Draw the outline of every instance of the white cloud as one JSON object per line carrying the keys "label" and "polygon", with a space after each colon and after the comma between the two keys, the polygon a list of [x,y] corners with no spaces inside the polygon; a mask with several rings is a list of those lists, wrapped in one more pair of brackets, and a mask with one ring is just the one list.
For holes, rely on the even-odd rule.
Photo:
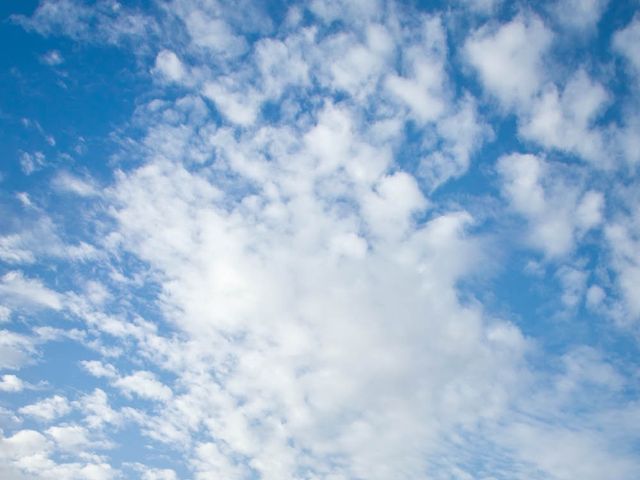
{"label": "white cloud", "polygon": [[115,378],[118,376],[116,369],[110,364],[104,364],[99,361],[82,361],[81,363],[82,367],[86,370],[92,375],[96,377]]}
{"label": "white cloud", "polygon": [[[0,236],[0,260],[12,264],[32,264],[44,257],[50,257],[75,261],[84,261],[99,257],[100,253],[94,246],[82,241],[76,244],[68,244],[61,238],[59,229],[48,216],[41,214],[34,207],[34,211],[25,211],[20,223],[20,230]],[[9,276],[13,276],[18,275],[14,273]],[[11,281],[19,281],[15,278]]]}
{"label": "white cloud", "polygon": [[219,54],[233,56],[239,55],[245,51],[247,47],[244,37],[235,34],[227,23],[222,18],[212,18],[206,13],[200,10],[194,10],[187,13],[184,19],[192,41],[196,46],[208,48]]}
{"label": "white cloud", "polygon": [[119,425],[122,421],[122,414],[112,409],[109,403],[107,394],[102,389],[96,389],[90,394],[83,395],[74,405],[84,413],[84,422],[92,429],[100,428],[106,425]]}
{"label": "white cloud", "polygon": [[32,153],[26,152],[22,152],[19,159],[20,165],[22,170],[25,175],[30,175],[35,172],[41,169],[45,164],[46,159],[44,153],[37,151]]}
{"label": "white cloud", "polygon": [[4,453],[8,458],[14,457],[21,458],[26,457],[47,451],[49,447],[44,436],[38,432],[31,430],[22,430],[7,438],[3,437],[1,440],[3,448],[0,451]]}
{"label": "white cloud", "polygon": [[41,57],[42,62],[50,66],[56,66],[61,64],[65,61],[61,54],[58,50],[50,50]]}
{"label": "white cloud", "polygon": [[514,211],[524,216],[528,223],[527,241],[534,247],[541,250],[549,257],[557,257],[571,253],[576,241],[588,231],[600,225],[602,221],[603,197],[599,191],[584,191],[579,178],[567,178],[560,167],[534,155],[526,154],[513,154],[500,158],[497,165],[502,181],[503,194]]}
{"label": "white cloud", "polygon": [[640,254],[638,254],[638,243],[637,238],[638,227],[637,212],[633,212],[633,214],[618,221],[612,222],[606,226],[605,233],[612,255],[612,265],[616,272],[619,291],[624,303],[626,312],[625,318],[620,320],[622,324],[632,322],[640,318],[640,299],[637,294],[637,286],[640,279]]}
{"label": "white cloud", "polygon": [[640,42],[640,16],[635,16],[631,22],[625,28],[618,31],[614,34],[613,41],[613,47],[616,51],[624,56],[634,69],[640,71],[640,53],[637,46]]}
{"label": "white cloud", "polygon": [[60,191],[77,195],[83,197],[90,197],[98,194],[96,187],[89,181],[85,180],[66,171],[61,171],[53,179],[52,184],[54,188]]}
{"label": "white cloud", "polygon": [[485,89],[495,95],[505,106],[518,107],[528,104],[539,90],[546,78],[544,57],[553,39],[553,34],[538,17],[533,16],[528,18],[518,17],[510,22],[493,28],[484,27],[472,33],[465,45],[465,52],[468,61],[476,70]]}
{"label": "white cloud", "polygon": [[11,317],[11,309],[4,305],[0,305],[0,323],[4,323],[9,321]]}
{"label": "white cloud", "polygon": [[78,452],[81,451],[86,451],[90,445],[90,442],[88,436],[88,431],[82,426],[72,424],[70,425],[54,426],[46,430],[46,434],[52,439],[61,450]]}
{"label": "white cloud", "polygon": [[132,468],[141,475],[141,480],[178,480],[178,477],[174,470],[170,469],[157,468],[153,468],[140,463],[131,464],[131,468]]}
{"label": "white cloud", "polygon": [[587,306],[591,309],[596,309],[603,302],[606,297],[606,293],[604,291],[600,286],[596,285],[591,285],[587,291],[586,296],[586,300]]}
{"label": "white cloud", "polygon": [[234,86],[235,82],[230,78],[224,78],[214,82],[209,82],[204,86],[203,93],[206,97],[214,101],[217,107],[221,112],[225,116],[233,123],[243,126],[249,126],[253,124],[258,116],[261,99],[259,95],[253,90],[234,91],[237,87]]}
{"label": "white cloud", "polygon": [[62,298],[60,294],[46,287],[40,280],[27,278],[19,271],[10,271],[0,278],[0,298],[3,298],[6,303],[18,306],[27,306],[44,307],[59,310],[62,308]]}
{"label": "white cloud", "polygon": [[128,394],[134,394],[142,398],[159,401],[165,401],[171,398],[172,394],[171,389],[157,380],[152,372],[144,371],[138,371],[130,375],[119,378],[113,382],[115,386]]}
{"label": "white cloud", "polygon": [[550,8],[551,13],[554,17],[562,26],[575,31],[583,31],[595,28],[597,25],[610,0],[557,0]]}
{"label": "white cloud", "polygon": [[[32,430],[21,430],[8,437],[0,433],[0,474],[12,480],[34,479],[48,480],[52,479],[69,480],[81,479],[92,480],[111,480],[119,477],[118,472],[108,464],[97,459],[90,463],[82,462],[58,463],[52,459],[56,449],[56,442],[49,441],[42,433]],[[65,436],[62,426],[60,430],[50,429],[53,435],[61,438]],[[66,456],[76,453],[82,454],[82,452],[65,452]]]}
{"label": "white cloud", "polygon": [[594,126],[594,121],[608,101],[609,95],[602,86],[592,81],[583,70],[579,70],[568,82],[560,94],[555,86],[548,86],[533,103],[530,111],[521,118],[520,125],[520,133],[524,138],[534,140],[548,148],[554,148],[578,154],[584,158],[595,162],[610,163],[605,148],[605,142],[602,130]]}
{"label": "white cloud", "polygon": [[440,142],[434,150],[421,160],[419,170],[420,175],[427,180],[427,184],[433,189],[453,177],[457,177],[466,173],[471,163],[472,156],[481,145],[485,139],[491,137],[492,132],[489,126],[482,121],[478,114],[475,104],[469,96],[459,103],[458,109],[445,116],[437,124],[436,129],[440,137]]}
{"label": "white cloud", "polygon": [[522,460],[533,463],[537,469],[547,472],[552,478],[560,480],[570,480],[578,477],[587,480],[600,480],[612,477],[619,478],[631,478],[638,467],[638,462],[631,458],[623,458],[610,454],[608,446],[604,444],[601,437],[595,432],[578,431],[558,428],[546,425],[523,424],[512,427],[507,434],[509,443],[515,447]]}
{"label": "white cloud", "polygon": [[12,20],[26,28],[35,31],[44,36],[57,35],[63,34],[77,41],[97,42],[117,45],[133,39],[140,40],[157,32],[157,26],[153,18],[146,16],[135,10],[124,7],[118,2],[107,0],[101,0],[90,6],[76,0],[43,0],[29,18],[19,15],[12,16]]}
{"label": "white cloud", "polygon": [[[261,142],[287,144],[281,152],[306,152],[268,162],[272,187],[236,203],[182,168],[154,161],[122,177],[113,192],[120,207],[116,213],[124,248],[130,249],[162,272],[162,294],[168,318],[187,336],[188,343],[165,344],[165,366],[181,376],[181,393],[146,394],[167,400],[159,415],[140,420],[151,438],[182,445],[201,424],[210,434],[206,449],[218,448],[214,467],[194,454],[194,465],[205,479],[210,468],[238,470],[233,456],[246,455],[264,478],[286,478],[307,464],[321,475],[325,455],[344,456],[344,467],[335,467],[334,474],[387,478],[391,471],[406,471],[408,478],[420,471],[440,431],[459,422],[494,416],[503,408],[506,392],[499,385],[510,382],[510,373],[494,367],[519,356],[523,339],[514,328],[510,335],[490,335],[485,329],[481,312],[458,305],[452,285],[476,264],[474,240],[464,232],[471,216],[462,212],[442,213],[424,226],[412,225],[411,216],[427,204],[412,175],[387,170],[387,162],[359,164],[358,150],[373,151],[351,121],[349,111],[327,107],[306,135],[290,136],[286,130],[247,135],[237,143],[218,143],[218,148],[232,159],[245,151],[264,151]],[[365,237],[369,248],[356,247],[357,255],[335,255],[336,232],[357,240],[363,220],[377,235]],[[252,176],[263,167],[260,155],[246,155],[247,169],[236,172]],[[344,199],[342,210],[331,206],[333,195]],[[418,374],[424,369],[443,372],[432,377]],[[491,332],[509,331],[499,324]],[[467,362],[479,354],[482,361]]]}
{"label": "white cloud", "polygon": [[420,122],[435,121],[446,111],[446,98],[444,93],[446,76],[444,68],[444,61],[446,57],[446,35],[438,16],[424,20],[422,27],[423,40],[421,44],[404,49],[402,54],[407,75],[389,75],[386,80],[386,86],[391,93],[405,103]]}
{"label": "white cloud", "polygon": [[165,49],[160,51],[156,56],[155,69],[161,75],[168,80],[174,82],[179,82],[185,75],[185,68],[182,62],[174,52]]}
{"label": "white cloud", "polygon": [[[237,478],[416,479],[434,467],[433,478],[473,478],[480,475],[463,463],[480,436],[502,455],[502,478],[567,477],[573,465],[586,477],[606,478],[606,461],[620,479],[631,479],[636,463],[610,441],[617,434],[600,421],[608,405],[629,403],[614,396],[625,387],[620,375],[593,351],[576,351],[558,358],[560,374],[538,372],[526,361],[534,346],[514,324],[493,317],[465,286],[472,275],[480,275],[491,254],[481,221],[485,207],[425,194],[465,171],[489,132],[482,104],[449,79],[449,61],[461,52],[447,50],[452,17],[426,14],[376,1],[312,1],[304,14],[292,7],[282,28],[255,19],[256,5],[179,0],[166,4],[167,25],[178,25],[140,63],[187,91],[178,99],[163,81],[153,83],[155,98],[140,98],[132,124],[144,134],[125,140],[138,162],[114,174],[114,183],[99,194],[110,220],[99,223],[109,255],[83,273],[77,293],[47,297],[45,285],[14,272],[2,278],[11,299],[23,285],[40,288],[33,298],[58,298],[58,309],[83,322],[88,331],[64,337],[82,340],[103,358],[78,363],[110,390],[97,389],[55,409],[54,397],[18,410],[47,420],[72,407],[82,416],[79,424],[64,424],[22,435],[41,450],[26,449],[9,460],[33,479],[46,471],[57,478],[111,478],[120,474],[98,457],[57,465],[48,454],[56,448],[62,459],[127,425],[181,458],[194,478]],[[487,91],[518,116],[521,139],[592,159],[601,154],[594,125],[609,97],[605,89],[579,70],[561,88],[552,84],[545,62],[554,36],[538,17],[522,15],[503,25],[491,24],[473,32],[463,51]],[[636,275],[620,273],[636,263],[634,231],[610,224],[604,217],[605,195],[586,186],[589,166],[562,165],[539,156],[513,154],[499,159],[500,188],[511,210],[526,220],[525,242],[551,259],[565,259],[568,265],[557,271],[560,301],[572,312],[585,300],[592,309],[611,302],[596,291],[583,264],[568,258],[587,233],[606,222],[609,241],[616,244],[621,282],[631,295]],[[31,27],[50,34],[56,25],[74,39],[91,36],[82,21],[93,21],[103,42],[121,45],[153,28],[117,2],[98,2],[95,10],[69,0],[42,3]],[[123,465],[145,480],[176,479],[176,471],[137,464]],[[10,355],[32,352],[34,339],[11,334],[5,364],[22,364]],[[26,260],[43,252],[9,239],[6,257]],[[595,399],[587,421],[569,407]],[[115,283],[86,282],[86,276],[107,271]],[[39,339],[63,338],[59,330],[36,330]],[[225,121],[211,118],[203,96],[212,101]],[[402,151],[413,134],[421,139],[415,152]],[[545,279],[544,260],[528,269]],[[556,438],[566,441],[557,449],[538,444]],[[474,7],[486,12],[499,6],[485,0]],[[75,176],[65,187],[80,193]],[[69,251],[59,238],[54,251]],[[56,8],[72,8],[65,19]],[[57,258],[86,258],[78,253]]]}
{"label": "white cloud", "polygon": [[14,375],[6,374],[1,377],[0,384],[0,391],[9,392],[19,392],[23,390],[25,386],[23,381],[19,378]]}
{"label": "white cloud", "polygon": [[25,239],[22,235],[14,234],[0,236],[0,259],[5,262],[10,263],[33,263],[35,259],[33,252],[27,247]]}
{"label": "white cloud", "polygon": [[564,266],[558,270],[557,275],[563,288],[563,292],[561,296],[561,300],[565,307],[572,308],[576,308],[581,302],[585,294],[587,277],[586,272],[580,269]]}
{"label": "white cloud", "polygon": [[54,396],[44,399],[36,403],[22,407],[18,410],[21,414],[34,417],[39,420],[49,422],[67,414],[71,411],[71,407],[68,401],[65,397],[58,395],[54,395]]}
{"label": "white cloud", "polygon": [[0,368],[7,369],[17,369],[30,361],[35,351],[34,340],[30,337],[6,330],[0,330]]}

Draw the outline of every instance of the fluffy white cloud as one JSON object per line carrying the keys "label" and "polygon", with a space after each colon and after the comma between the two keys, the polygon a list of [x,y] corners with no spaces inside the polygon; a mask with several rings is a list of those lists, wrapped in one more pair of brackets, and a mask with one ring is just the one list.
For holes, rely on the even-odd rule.
{"label": "fluffy white cloud", "polygon": [[553,16],[563,27],[581,32],[596,27],[610,0],[563,0],[554,2],[550,9]]}
{"label": "fluffy white cloud", "polygon": [[[211,440],[195,448],[192,464],[202,479],[213,469],[240,476],[246,467],[233,460],[240,454],[264,478],[285,478],[306,467],[321,475],[350,475],[381,479],[401,470],[408,479],[420,472],[442,433],[462,422],[472,427],[478,418],[492,418],[505,407],[508,387],[517,377],[510,369],[496,366],[519,362],[524,341],[516,329],[498,321],[490,326],[480,310],[459,305],[454,288],[456,281],[475,267],[476,241],[464,232],[472,218],[465,212],[442,213],[420,226],[411,219],[428,205],[414,177],[405,172],[391,171],[388,159],[364,162],[358,151],[375,152],[365,132],[360,132],[352,110],[327,106],[303,135],[291,135],[288,129],[264,129],[242,137],[242,142],[218,143],[219,158],[230,160],[223,165],[250,180],[258,178],[265,182],[256,194],[225,193],[217,182],[208,182],[178,164],[155,160],[121,178],[113,191],[121,245],[155,266],[161,286],[165,315],[186,337],[185,341],[165,345],[163,365],[182,379],[171,397],[161,386],[153,396],[167,403],[157,415],[139,418],[144,430],[155,439],[175,444],[188,442],[192,432],[204,426]],[[337,233],[353,242],[355,255],[335,255]],[[262,155],[243,154],[271,150],[280,154],[267,161]],[[324,461],[329,455],[343,459],[334,467]],[[134,375],[125,382],[131,388],[143,375]],[[420,371],[440,372],[423,376]]]}
{"label": "fluffy white cloud", "polygon": [[22,407],[18,410],[21,414],[34,417],[42,421],[51,421],[67,414],[71,411],[71,407],[68,401],[65,397],[58,395],[54,395],[54,396],[44,399],[36,403]]}
{"label": "fluffy white cloud", "polygon": [[128,394],[134,394],[142,398],[161,401],[169,399],[172,395],[171,389],[159,382],[151,372],[145,371],[139,371],[130,375],[119,378],[113,384]]}
{"label": "fluffy white cloud", "polygon": [[[13,480],[34,479],[48,480],[52,479],[69,480],[81,479],[92,480],[109,480],[118,478],[118,472],[108,464],[100,461],[86,462],[57,463],[52,457],[56,450],[56,443],[49,440],[42,433],[32,430],[21,430],[8,437],[0,434],[0,474]],[[50,430],[56,439],[61,439],[65,434],[60,430]]]}
{"label": "fluffy white cloud", "polygon": [[[45,34],[60,31],[73,38],[121,45],[139,39],[143,71],[157,76],[152,90],[136,101],[132,138],[120,138],[135,162],[124,162],[104,190],[69,173],[57,173],[51,185],[100,204],[103,217],[96,221],[105,255],[72,255],[58,235],[33,234],[31,238],[56,238],[55,249],[37,249],[23,232],[0,239],[0,254],[9,263],[34,262],[47,254],[66,261],[81,258],[95,261],[69,277],[81,277],[76,293],[59,294],[15,271],[1,277],[0,295],[12,309],[26,304],[50,307],[81,323],[85,330],[35,329],[36,338],[9,332],[0,338],[1,365],[16,369],[33,355],[35,342],[69,337],[91,348],[99,358],[78,363],[104,387],[63,397],[59,394],[16,410],[48,422],[73,411],[80,416],[38,432],[23,430],[2,438],[9,478],[117,478],[120,474],[99,454],[73,458],[73,451],[108,446],[102,439],[129,427],[176,455],[194,478],[420,479],[481,477],[471,466],[495,453],[498,478],[570,478],[572,470],[591,480],[607,478],[606,464],[620,480],[632,479],[638,463],[611,439],[637,439],[637,433],[617,433],[612,406],[625,405],[632,416],[621,375],[594,351],[582,348],[556,357],[558,373],[538,369],[528,356],[545,355],[512,322],[492,316],[469,287],[483,271],[500,241],[484,231],[483,217],[503,214],[504,203],[439,196],[438,186],[465,173],[491,130],[485,117],[486,106],[451,75],[461,53],[484,88],[503,108],[488,114],[516,113],[520,140],[599,162],[608,148],[596,122],[613,94],[581,70],[551,78],[547,62],[554,36],[538,16],[521,14],[505,24],[492,22],[471,33],[462,49],[450,50],[460,12],[427,15],[389,2],[314,0],[305,8],[292,6],[278,27],[254,3],[178,0],[165,4],[162,42],[152,42],[157,23],[115,2],[97,2],[94,9],[70,0],[44,1],[27,25]],[[557,297],[570,316],[585,302],[594,314],[613,303],[604,274],[594,279],[583,261],[570,257],[587,233],[605,224],[618,282],[629,312],[640,311],[632,295],[637,278],[636,228],[605,220],[605,195],[588,185],[589,165],[547,161],[545,155],[512,154],[498,159],[500,189],[510,211],[525,218],[524,243],[549,259],[566,261],[554,274],[561,287]],[[173,480],[179,471],[154,465],[122,464],[139,478]],[[484,1],[466,7],[483,12],[496,11],[500,2]],[[554,262],[539,262],[538,278],[551,280],[544,268]],[[495,160],[489,153],[478,171]],[[550,449],[554,437],[565,443]]]}
{"label": "fluffy white cloud", "polygon": [[637,207],[630,215],[623,216],[607,225],[605,231],[612,255],[612,264],[617,274],[617,281],[621,296],[625,306],[625,315],[619,319],[621,323],[637,320],[640,316],[640,299],[638,298],[636,285],[640,278],[640,256],[638,252],[638,234],[640,225]]}
{"label": "fluffy white cloud", "polygon": [[540,97],[535,100],[530,111],[521,118],[520,131],[525,138],[533,140],[548,148],[554,148],[575,153],[588,160],[605,164],[611,162],[605,149],[604,131],[594,126],[594,121],[608,101],[609,95],[602,86],[592,81],[584,71],[578,71],[567,83],[561,94],[555,86],[550,86],[541,93]]}
{"label": "fluffy white cloud", "polygon": [[640,71],[640,53],[638,50],[637,46],[640,41],[640,16],[635,16],[631,22],[624,28],[616,32],[613,38],[613,47],[616,50],[626,58],[633,68]]}
{"label": "fluffy white cloud", "polygon": [[166,79],[173,82],[179,82],[185,75],[185,69],[183,64],[176,54],[169,50],[163,50],[158,53],[155,62],[155,70]]}
{"label": "fluffy white cloud", "polygon": [[1,377],[0,384],[0,391],[11,392],[19,392],[23,390],[25,386],[23,381],[15,375],[6,374]]}
{"label": "fluffy white cloud", "polygon": [[537,16],[518,17],[508,23],[491,28],[486,26],[472,33],[465,45],[465,52],[468,61],[476,70],[485,89],[494,95],[506,106],[517,107],[528,104],[541,87],[546,78],[544,57],[553,39],[553,34]]}
{"label": "fluffy white cloud", "polygon": [[24,305],[28,306],[43,307],[59,310],[62,308],[62,299],[61,295],[43,285],[42,281],[27,278],[19,271],[10,271],[0,278],[0,298],[3,298],[6,303],[20,306]]}
{"label": "fluffy white cloud", "polygon": [[86,451],[89,446],[90,442],[88,438],[88,431],[82,426],[71,424],[51,427],[46,430],[46,434],[53,440],[60,449],[68,451],[73,451],[77,452],[82,450]]}
{"label": "fluffy white cloud", "polygon": [[502,190],[512,209],[526,218],[529,226],[526,236],[527,241],[550,257],[557,257],[569,253],[574,247],[576,239],[601,223],[604,200],[602,193],[590,190],[585,192],[578,178],[567,178],[558,165],[554,165],[537,156],[528,154],[512,154],[500,158],[497,167],[502,180]]}
{"label": "fluffy white cloud", "polygon": [[425,20],[423,27],[424,43],[403,51],[404,68],[406,75],[388,75],[386,82],[386,86],[391,93],[407,104],[413,114],[421,122],[437,120],[446,109],[444,93],[446,75],[444,69],[444,60],[446,56],[446,37],[439,18],[435,17]]}
{"label": "fluffy white cloud", "polygon": [[0,330],[0,368],[9,369],[17,369],[31,360],[35,352],[35,342],[31,337],[6,330]]}

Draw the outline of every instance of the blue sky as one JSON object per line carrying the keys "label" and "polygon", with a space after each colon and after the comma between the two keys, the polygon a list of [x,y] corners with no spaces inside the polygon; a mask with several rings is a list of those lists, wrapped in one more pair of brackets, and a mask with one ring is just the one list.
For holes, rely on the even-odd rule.
{"label": "blue sky", "polygon": [[284,2],[46,0],[1,3],[0,33],[0,257],[0,477],[10,479],[299,480],[636,480],[640,474],[639,326],[640,322],[640,200],[637,187],[640,158],[640,4],[635,0],[393,2],[384,0]]}

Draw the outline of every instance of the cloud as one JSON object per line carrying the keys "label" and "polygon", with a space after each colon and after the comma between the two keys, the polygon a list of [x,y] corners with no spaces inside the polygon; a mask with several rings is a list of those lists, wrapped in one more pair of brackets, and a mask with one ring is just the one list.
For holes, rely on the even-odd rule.
{"label": "cloud", "polygon": [[619,292],[625,307],[625,315],[619,320],[624,323],[637,320],[640,316],[640,301],[637,296],[635,286],[640,277],[640,256],[637,252],[638,243],[637,238],[638,226],[637,211],[632,215],[620,217],[617,221],[613,221],[606,226],[605,232],[607,241],[611,250],[612,258],[611,264],[615,271]]}
{"label": "cloud", "polygon": [[[51,458],[55,453],[55,444],[48,440],[45,435],[37,431],[24,429],[8,437],[0,434],[0,474],[7,475],[7,478],[19,480],[32,478],[43,479],[58,478],[64,480],[70,480],[80,478],[91,480],[110,480],[118,477],[118,472],[108,464],[99,461],[90,463],[82,462],[58,463]],[[58,430],[50,429],[50,434],[55,438],[61,439],[64,435],[63,428]]]}
{"label": "cloud", "polygon": [[35,259],[33,252],[24,245],[25,241],[23,236],[15,234],[11,234],[0,237],[0,259],[8,263],[33,263]]}
{"label": "cloud", "polygon": [[512,154],[500,158],[497,165],[502,182],[502,191],[512,210],[520,214],[527,220],[529,227],[526,237],[528,242],[534,247],[539,249],[551,258],[562,256],[571,252],[577,239],[591,229],[601,224],[603,214],[604,198],[602,193],[593,190],[583,191],[582,185],[577,181],[566,178],[558,167],[537,156],[529,154]]}
{"label": "cloud", "polygon": [[155,63],[155,70],[163,77],[169,81],[178,82],[185,76],[185,70],[183,64],[175,53],[169,50],[162,50],[157,55]]}
{"label": "cloud", "polygon": [[172,394],[170,389],[158,381],[152,373],[147,371],[138,371],[130,375],[119,378],[113,384],[127,394],[134,394],[142,398],[161,401],[169,399]]}
{"label": "cloud", "polygon": [[83,197],[90,197],[98,194],[96,187],[90,182],[65,171],[60,171],[53,179],[52,184],[54,188],[62,192],[74,194]]}
{"label": "cloud", "polygon": [[21,306],[47,308],[55,310],[61,310],[63,303],[62,298],[60,294],[46,287],[40,280],[27,278],[19,271],[10,271],[0,278],[0,296],[6,303]]}
{"label": "cloud", "polygon": [[32,153],[26,152],[22,152],[19,159],[20,165],[23,172],[27,176],[41,169],[45,164],[45,160],[46,158],[43,152],[37,151]]}
{"label": "cloud", "polygon": [[[30,333],[2,332],[0,355],[3,368],[19,368],[34,355],[36,343],[56,340],[78,349],[60,361],[86,371],[42,398],[13,407],[21,416],[45,422],[43,431],[13,429],[1,438],[8,478],[113,478],[174,479],[180,476],[275,479],[570,478],[577,470],[583,477],[632,479],[638,463],[624,445],[637,444],[637,433],[623,428],[635,413],[626,367],[610,362],[607,354],[582,345],[582,332],[559,347],[554,332],[537,332],[544,313],[531,294],[524,313],[508,288],[493,288],[502,268],[533,291],[544,281],[559,285],[550,301],[570,331],[584,303],[600,329],[617,336],[601,315],[636,313],[637,237],[634,201],[618,212],[622,187],[607,188],[619,165],[602,161],[611,152],[616,121],[603,128],[604,114],[616,116],[617,91],[586,66],[557,71],[556,35],[539,16],[523,13],[501,24],[496,19],[478,28],[483,14],[499,10],[500,2],[484,2],[444,11],[427,13],[394,2],[318,1],[287,7],[278,18],[252,2],[173,0],[152,15],[108,0],[91,4],[45,0],[22,25],[43,35],[65,35],[94,53],[93,44],[117,46],[119,55],[134,55],[141,84],[130,123],[116,128],[117,151],[108,164],[83,178],[61,169],[47,185],[66,195],[64,207],[33,193],[29,208],[47,215],[0,238],[0,253],[5,264],[53,265],[57,291],[14,267],[0,279],[0,294],[14,321],[25,308],[47,326],[23,326]],[[144,465],[122,461],[132,440],[150,449]],[[75,327],[52,326],[45,308]],[[77,219],[66,205],[96,207]],[[530,276],[521,278],[517,265],[529,265]],[[591,254],[603,237],[608,251]],[[13,375],[4,375],[2,385],[16,385]],[[95,453],[119,442],[124,448]],[[580,165],[562,153],[589,160]],[[497,189],[486,179],[497,171]],[[90,178],[107,178],[101,189]]]}
{"label": "cloud", "polygon": [[[240,475],[246,468],[232,459],[245,456],[263,478],[286,478],[302,467],[318,472],[384,478],[403,468],[409,478],[421,470],[439,433],[467,419],[490,417],[503,408],[506,385],[513,376],[495,366],[520,356],[523,341],[518,331],[502,324],[487,327],[481,311],[459,305],[452,286],[474,266],[475,241],[465,231],[472,218],[465,212],[445,212],[419,226],[411,219],[427,205],[414,177],[404,172],[387,171],[385,161],[361,163],[357,150],[374,151],[350,119],[354,112],[328,105],[303,135],[291,136],[286,128],[244,136],[241,142],[218,143],[219,158],[230,159],[228,168],[249,179],[263,178],[273,186],[239,198],[177,164],[153,159],[137,170],[122,175],[113,191],[121,245],[155,266],[167,317],[186,336],[185,343],[165,344],[166,367],[183,379],[172,395],[154,382],[151,389],[133,385],[148,376],[137,373],[117,383],[149,398],[165,399],[166,406],[155,416],[139,419],[150,437],[176,445],[188,441],[193,431],[204,426],[211,440],[195,448],[192,464],[202,479],[214,468]],[[305,153],[268,161],[242,152],[264,151],[282,143],[285,151]],[[335,255],[337,233],[356,242],[356,255]],[[342,466],[323,465],[326,456],[340,456]],[[442,373],[435,377],[417,375],[425,367]],[[334,197],[342,198],[341,209],[333,206]],[[426,419],[422,425],[411,421],[415,416]],[[469,366],[477,354],[483,359]]]}
{"label": "cloud", "polygon": [[571,0],[567,1],[556,1],[550,8],[551,12],[556,20],[565,28],[579,32],[587,30],[594,29],[597,25],[608,5],[609,0]]}
{"label": "cloud", "polygon": [[436,120],[445,111],[444,84],[445,79],[444,62],[446,54],[446,37],[439,19],[435,17],[426,20],[423,26],[426,48],[422,45],[415,48],[410,48],[403,52],[404,68],[407,72],[407,76],[395,75],[389,75],[386,80],[386,86],[391,93],[407,105],[418,120],[423,122]]}
{"label": "cloud", "polygon": [[31,17],[16,15],[11,17],[13,21],[28,29],[45,36],[64,35],[78,41],[98,42],[116,45],[135,39],[142,39],[154,33],[157,27],[153,19],[142,14],[135,10],[124,7],[118,1],[100,0],[93,5],[89,5],[77,0],[45,0],[40,3]]}
{"label": "cloud", "polygon": [[71,411],[71,406],[66,398],[58,395],[53,396],[42,400],[36,403],[22,407],[18,410],[21,414],[34,417],[42,421],[47,421],[49,422],[67,414]]}
{"label": "cloud", "polygon": [[58,50],[51,50],[41,56],[41,61],[46,64],[50,66],[56,66],[64,63],[64,59],[61,54]]}
{"label": "cloud", "polygon": [[122,421],[122,414],[112,409],[109,403],[107,394],[102,389],[96,389],[92,392],[84,395],[73,405],[84,413],[84,421],[90,429],[98,429],[106,425],[119,425]]}
{"label": "cloud", "polygon": [[0,383],[0,390],[7,392],[21,392],[24,388],[24,382],[19,378],[14,375],[6,374],[2,376]]}
{"label": "cloud", "polygon": [[30,361],[35,351],[34,341],[30,337],[6,330],[1,330],[0,343],[0,368],[7,369],[19,369],[21,366]]}
{"label": "cloud", "polygon": [[80,449],[87,450],[90,444],[87,430],[83,427],[76,425],[65,425],[63,426],[54,426],[46,430],[47,435],[54,440],[58,447],[63,450],[72,451],[77,451]]}
{"label": "cloud", "polygon": [[493,27],[485,26],[473,32],[467,40],[464,49],[468,62],[474,67],[485,90],[494,95],[504,106],[515,107],[526,106],[536,94],[546,79],[544,57],[553,40],[553,34],[537,16],[524,17],[520,16],[508,23]]}
{"label": "cloud", "polygon": [[152,468],[148,466],[144,465],[140,463],[135,463],[130,465],[132,469],[133,469],[141,475],[141,480],[177,480],[178,477],[174,470],[170,469]]}
{"label": "cloud", "polygon": [[521,134],[525,138],[533,140],[548,148],[554,148],[575,153],[586,159],[604,164],[608,163],[604,134],[602,130],[594,125],[596,118],[608,102],[609,96],[604,88],[590,79],[584,71],[580,69],[568,82],[560,94],[555,86],[551,86],[544,90],[539,98],[535,100],[528,115],[524,115],[519,126]]}
{"label": "cloud", "polygon": [[[26,204],[26,208],[21,211],[21,217],[14,231],[0,236],[0,260],[13,265],[31,265],[44,258],[53,259],[62,259],[72,261],[85,261],[96,258],[101,255],[95,246],[82,240],[75,243],[67,243],[60,235],[65,233],[53,223],[51,218],[30,204]],[[81,194],[91,195],[85,188],[82,183],[71,186],[77,190],[80,189]],[[15,282],[21,274],[12,273]]]}
{"label": "cloud", "polygon": [[632,67],[637,70],[640,70],[640,55],[636,46],[640,38],[640,17],[635,16],[631,22],[624,28],[615,33],[612,42],[614,50],[623,55]]}

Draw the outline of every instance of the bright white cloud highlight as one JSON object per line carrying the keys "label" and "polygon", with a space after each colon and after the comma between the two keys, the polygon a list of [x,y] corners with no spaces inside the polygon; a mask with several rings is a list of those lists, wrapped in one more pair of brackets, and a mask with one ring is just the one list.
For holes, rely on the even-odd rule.
{"label": "bright white cloud highlight", "polygon": [[465,53],[470,64],[475,68],[482,83],[487,90],[494,95],[506,106],[517,107],[527,104],[538,91],[546,78],[544,56],[552,42],[553,34],[537,16],[518,17],[508,23],[493,28],[486,26],[472,33],[465,45]]}

